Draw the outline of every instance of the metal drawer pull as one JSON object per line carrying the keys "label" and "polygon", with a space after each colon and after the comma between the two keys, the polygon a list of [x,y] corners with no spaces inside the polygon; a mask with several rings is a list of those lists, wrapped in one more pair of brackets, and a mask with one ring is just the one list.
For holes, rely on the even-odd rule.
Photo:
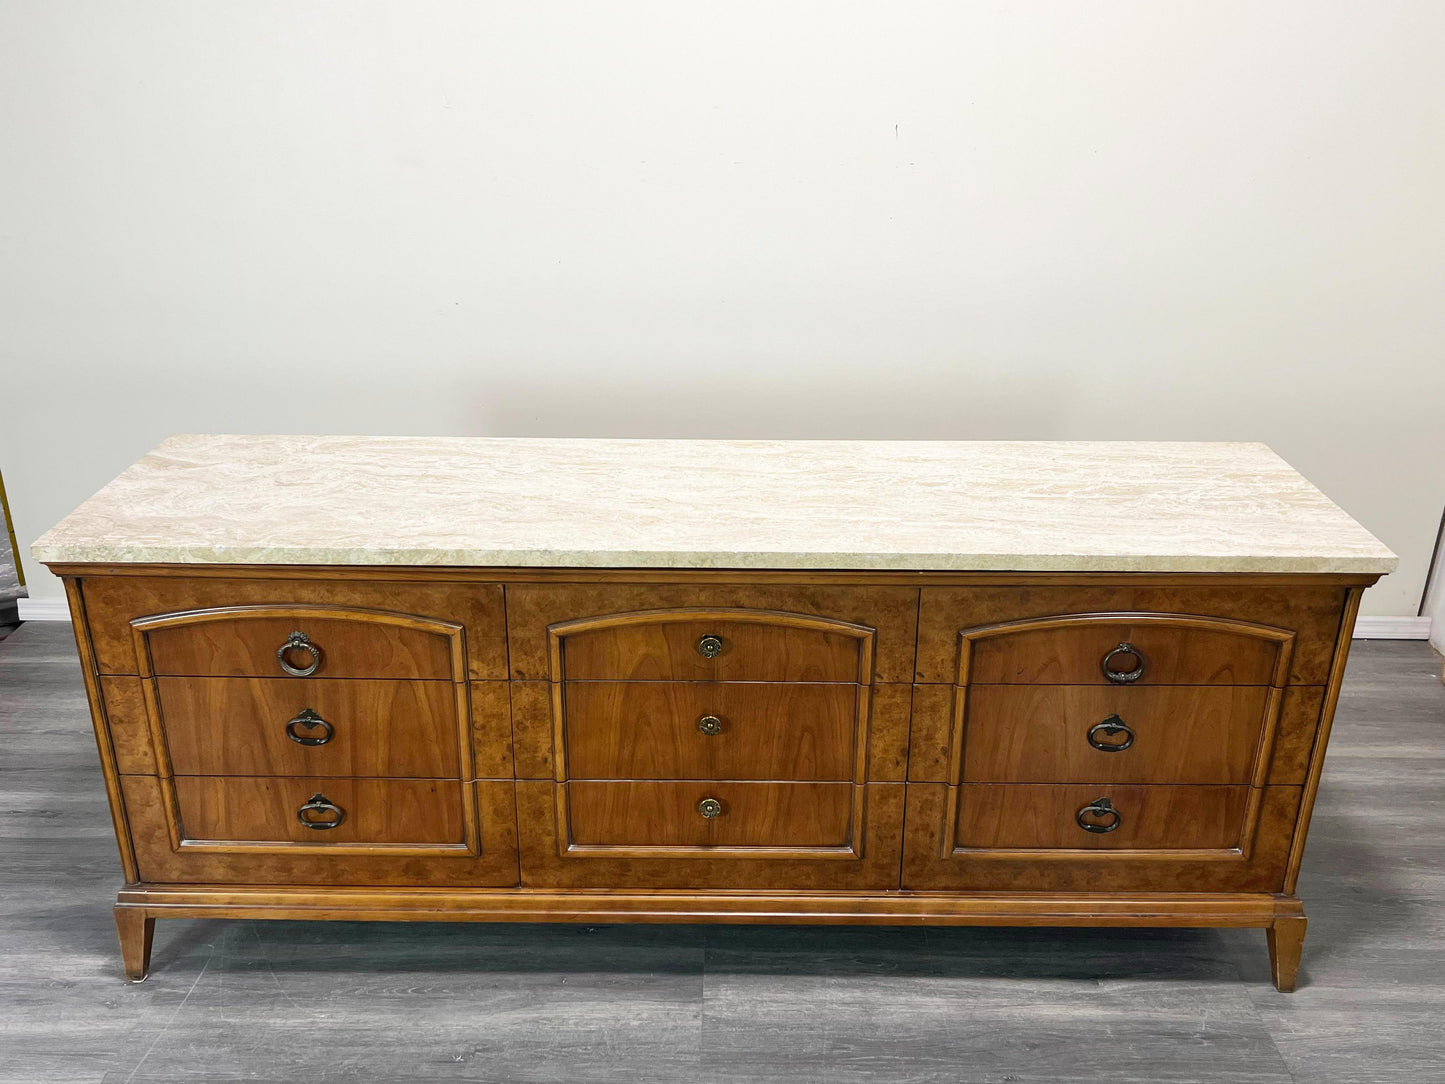
{"label": "metal drawer pull", "polygon": [[[1144,655],[1138,649],[1128,642],[1121,642],[1117,647],[1109,651],[1102,659],[1101,666],[1104,674],[1108,680],[1120,684],[1128,684],[1139,680],[1145,672],[1146,662]],[[1110,668],[1110,661],[1117,656],[1133,656],[1137,661],[1137,666],[1129,671],[1117,671]]]}
{"label": "metal drawer pull", "polygon": [[724,651],[724,641],[718,636],[711,634],[703,635],[697,642],[696,649],[704,658],[711,659],[718,657]]}
{"label": "metal drawer pull", "polygon": [[722,815],[723,811],[722,803],[717,799],[709,797],[701,800],[698,805],[698,810],[702,817],[706,819],[713,819]]}
{"label": "metal drawer pull", "polygon": [[[1118,715],[1114,714],[1089,729],[1087,737],[1090,745],[1095,749],[1106,752],[1120,752],[1128,749],[1134,744],[1136,735]],[[1121,734],[1125,735],[1123,741],[1100,741],[1095,735],[1100,735],[1109,740]]]}
{"label": "metal drawer pull", "polygon": [[[1079,810],[1076,816],[1076,820],[1080,827],[1089,832],[1101,834],[1111,832],[1118,828],[1122,819],[1120,814],[1107,798],[1099,798]],[[1106,824],[1095,823],[1084,819],[1086,815],[1113,818]]]}
{"label": "metal drawer pull", "polygon": [[[320,746],[330,741],[334,734],[334,728],[311,708],[304,708],[286,724],[285,731],[289,739],[304,746]],[[313,731],[319,728],[322,732],[318,735],[307,734],[302,731]]]}
{"label": "metal drawer pull", "polygon": [[[330,802],[322,793],[317,793],[297,810],[297,819],[302,825],[312,830],[327,830],[337,828],[345,819],[345,812],[338,806]],[[326,819],[311,819],[307,817],[311,813],[326,815]]]}
{"label": "metal drawer pull", "polygon": [[[293,676],[308,676],[316,672],[322,661],[322,651],[318,646],[312,643],[307,635],[300,631],[294,631],[276,653],[279,664],[286,673]],[[287,660],[287,654],[293,651],[303,651],[310,655],[311,661],[309,665],[302,668],[295,667]]]}
{"label": "metal drawer pull", "polygon": [[719,734],[723,728],[722,720],[718,717],[714,715],[704,715],[697,721],[697,727],[700,732],[709,736]]}

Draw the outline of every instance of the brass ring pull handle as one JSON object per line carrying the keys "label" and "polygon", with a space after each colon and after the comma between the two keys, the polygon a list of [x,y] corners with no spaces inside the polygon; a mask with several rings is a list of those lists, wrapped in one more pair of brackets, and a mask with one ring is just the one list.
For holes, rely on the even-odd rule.
{"label": "brass ring pull handle", "polygon": [[[312,709],[304,708],[286,724],[285,731],[290,740],[304,746],[320,746],[330,741],[334,734],[334,727]],[[304,733],[304,731],[314,731],[318,729],[322,732],[318,735]]]}
{"label": "brass ring pull handle", "polygon": [[[322,651],[318,646],[312,643],[307,635],[300,631],[293,631],[283,645],[277,649],[276,656],[283,671],[292,676],[308,676],[316,672],[322,662]],[[308,652],[311,660],[308,666],[298,668],[288,661],[287,654],[294,651]]]}
{"label": "brass ring pull handle", "polygon": [[714,715],[703,715],[697,722],[697,727],[699,731],[705,735],[713,736],[721,733],[723,726],[722,720],[718,717]]}
{"label": "brass ring pull handle", "polygon": [[[1135,742],[1135,732],[1115,713],[1089,729],[1087,739],[1090,745],[1097,750],[1113,753],[1129,749]],[[1122,741],[1107,740],[1101,741],[1098,736],[1102,735],[1105,739],[1113,739],[1121,734],[1125,736]]]}
{"label": "brass ring pull handle", "polygon": [[[1100,834],[1112,832],[1118,828],[1122,819],[1120,814],[1107,798],[1099,798],[1079,810],[1076,816],[1076,820],[1080,827],[1089,832]],[[1112,818],[1106,823],[1099,823],[1085,820],[1086,815],[1098,818]]]}
{"label": "brass ring pull handle", "polygon": [[696,649],[699,654],[708,659],[713,659],[719,656],[724,650],[724,641],[718,636],[711,634],[703,635],[697,642]]}
{"label": "brass ring pull handle", "polygon": [[717,799],[709,797],[701,800],[698,804],[698,812],[706,819],[714,819],[722,815],[723,811],[722,803]]}
{"label": "brass ring pull handle", "polygon": [[[1107,653],[1101,661],[1101,667],[1107,679],[1118,684],[1129,684],[1137,681],[1143,676],[1146,666],[1145,656],[1138,649],[1128,642],[1121,642],[1118,646]],[[1116,656],[1133,656],[1137,661],[1137,667],[1128,671],[1118,671],[1111,668],[1110,663]]]}
{"label": "brass ring pull handle", "polygon": [[[297,810],[297,818],[300,824],[309,829],[318,830],[327,830],[337,828],[345,819],[346,813],[338,806],[330,802],[322,793],[317,793]],[[307,814],[323,814],[321,819],[312,818]]]}

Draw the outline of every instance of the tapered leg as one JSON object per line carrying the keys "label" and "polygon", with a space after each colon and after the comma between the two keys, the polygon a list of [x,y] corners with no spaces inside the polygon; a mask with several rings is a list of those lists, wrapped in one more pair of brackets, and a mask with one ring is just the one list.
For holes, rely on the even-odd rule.
{"label": "tapered leg", "polygon": [[141,981],[146,977],[149,968],[155,922],[142,908],[117,905],[114,910],[124,967],[127,978],[133,981]]}
{"label": "tapered leg", "polygon": [[1308,920],[1302,915],[1275,918],[1273,925],[1266,930],[1273,982],[1277,990],[1284,992],[1293,992],[1296,988],[1298,970],[1301,958],[1303,942]]}

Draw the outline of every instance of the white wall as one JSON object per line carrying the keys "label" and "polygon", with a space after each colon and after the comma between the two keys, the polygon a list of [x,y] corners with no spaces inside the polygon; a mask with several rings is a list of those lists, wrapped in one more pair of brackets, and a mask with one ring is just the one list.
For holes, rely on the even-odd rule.
{"label": "white wall", "polygon": [[[1445,490],[1445,304],[1445,82],[1439,74],[1442,3],[816,3],[235,3],[147,0],[116,4],[0,1],[0,457],[24,545],[162,436],[179,431],[771,436],[1265,439],[1402,555],[1401,570],[1366,597],[1368,614],[1415,614]],[[58,583],[31,566],[33,595],[57,598]]]}

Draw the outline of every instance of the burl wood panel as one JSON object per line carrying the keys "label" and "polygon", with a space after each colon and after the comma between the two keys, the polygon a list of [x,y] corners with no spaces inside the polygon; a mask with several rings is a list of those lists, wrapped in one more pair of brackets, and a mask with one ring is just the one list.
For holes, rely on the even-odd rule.
{"label": "burl wood panel", "polygon": [[[851,843],[850,817],[854,788],[850,783],[671,781],[573,781],[565,784],[569,843],[575,846],[678,847],[696,848],[737,847],[840,848]],[[721,814],[710,819],[701,815],[698,804],[710,797],[721,804]]]}
{"label": "burl wood panel", "polygon": [[[853,780],[859,686],[831,683],[593,682],[567,682],[563,689],[566,767],[569,778],[635,779]],[[700,718],[715,718],[722,729],[714,733],[699,729]]]}
{"label": "burl wood panel", "polygon": [[[473,679],[505,679],[507,671],[503,590],[500,585],[365,581],[342,577],[290,579],[273,570],[266,579],[170,576],[160,577],[124,576],[82,578],[81,585],[100,674],[136,674],[138,670],[129,622],[135,618],[223,606],[307,604],[364,608],[407,614],[465,626],[469,675]],[[270,667],[262,676],[276,673],[274,651],[292,629],[287,627],[270,647]],[[354,676],[381,677],[387,673],[365,672]],[[334,677],[342,672],[332,668],[326,672]]]}
{"label": "burl wood panel", "polygon": [[[414,854],[352,853],[330,855],[313,849],[297,851],[294,844],[278,844],[273,848],[237,848],[225,851],[172,848],[160,781],[150,776],[127,776],[120,778],[132,837],[143,882],[170,883],[438,886],[510,886],[518,883],[517,843],[513,783],[509,781],[475,782],[482,853],[474,855],[461,848],[439,849],[420,857]],[[323,789],[334,781],[324,780]]]}
{"label": "burl wood panel", "polygon": [[159,774],[161,770],[156,754],[147,714],[141,679],[131,676],[103,676],[99,681],[103,712],[119,772],[123,774]]}
{"label": "burl wood panel", "polygon": [[979,640],[973,643],[966,681],[975,683],[1112,685],[1101,664],[1107,655],[1125,641],[1140,651],[1141,655],[1125,655],[1130,670],[1142,663],[1143,674],[1133,684],[1140,686],[1162,684],[1269,685],[1279,656],[1279,645],[1244,635],[1199,629],[1120,621],[1040,630],[1025,630]]}
{"label": "burl wood panel", "polygon": [[779,855],[738,856],[736,850],[719,856],[701,848],[693,855],[669,849],[664,857],[619,857],[583,850],[560,854],[555,782],[517,781],[517,807],[522,847],[523,884],[536,887],[614,888],[826,890],[897,889],[903,827],[903,784],[867,784],[862,823],[856,832],[861,858],[845,850],[820,852],[818,856],[799,857],[795,852]]}
{"label": "burl wood panel", "polygon": [[[386,844],[463,844],[462,784],[454,780],[294,778],[176,776],[175,783],[183,840],[228,841],[286,841],[314,846],[369,843]],[[298,819],[298,809],[318,793],[345,813],[335,829],[307,829]]]}
{"label": "burl wood panel", "polygon": [[[551,684],[538,681],[515,681],[511,683],[512,728],[517,778],[554,779],[556,770]],[[909,718],[912,690],[909,685],[874,685],[870,690],[866,776],[871,781],[902,781],[907,768]],[[696,715],[684,714],[668,726],[676,726],[680,739],[686,739],[689,726],[700,744],[735,734],[736,720],[728,720],[730,728],[711,739],[696,731]],[[620,746],[611,752],[619,763],[646,763],[671,752]],[[798,686],[775,686],[767,683],[727,685],[704,683],[698,689],[758,690],[750,695],[769,698],[777,694],[767,691]],[[657,697],[667,685],[638,683],[629,687],[628,696]],[[797,762],[802,753],[794,755],[781,745],[767,755]],[[740,778],[798,778],[789,774],[736,774]],[[853,686],[823,685],[832,695],[841,697]],[[845,755],[851,760],[853,747],[851,729]],[[693,774],[721,778],[722,765],[716,774],[700,771]],[[573,777],[584,774],[574,765],[568,765]],[[648,774],[640,770],[631,777],[644,779]],[[674,777],[688,774],[680,771]]]}
{"label": "burl wood panel", "polygon": [[[958,788],[955,851],[976,848],[1053,848],[1103,850],[1155,849],[1172,850],[1218,850],[1238,847],[1250,787],[1243,785],[1150,786],[1103,784],[1002,784],[973,783]],[[1081,811],[1100,798],[1110,801],[1116,816],[1087,815],[1084,822],[1102,826],[1117,823],[1112,831],[1097,833],[1081,828],[1077,818]]]}
{"label": "burl wood panel", "polygon": [[[1290,672],[1291,683],[1323,686],[1327,681],[1347,589],[1343,587],[1287,586],[1118,586],[1112,585],[1036,586],[1023,582],[1012,586],[952,588],[948,587],[922,587],[918,630],[917,681],[935,683],[954,681],[958,671],[959,631],[1011,621],[1068,614],[1119,612],[1172,613],[1219,617],[1279,627],[1296,633]],[[1101,652],[1088,661],[1096,675]]]}
{"label": "burl wood panel", "polygon": [[[961,738],[963,782],[1108,782],[1125,783],[1250,784],[1253,776],[1271,690],[1260,686],[1173,686],[1131,687],[975,685],[959,692],[964,708]],[[1116,717],[1134,735],[1097,733],[1093,741],[1106,745],[1129,743],[1127,748],[1098,749],[1088,736],[1097,725]]]}
{"label": "burl wood panel", "polygon": [[[948,782],[951,777],[951,735],[956,722],[954,699],[958,691],[953,685],[919,685],[914,687],[908,768],[910,781]],[[1311,686],[1292,686],[1285,690],[1266,777],[1269,784],[1301,784],[1305,777],[1326,690]],[[1103,703],[1129,721],[1139,717],[1137,705],[1163,690],[1120,687],[1096,690]],[[1090,777],[1099,781],[1132,782],[1154,781],[1130,776],[1129,752],[1116,754],[1097,753],[1101,770]],[[1074,687],[1061,686],[1032,688],[990,686],[1027,701],[1039,696],[1042,704],[1052,703],[1054,697],[1070,694]],[[1060,761],[1057,747],[1035,738],[1021,758],[1025,764],[1038,755],[1044,764],[1069,764],[1067,759]],[[1211,696],[1234,695],[1233,690],[1197,687],[1198,692]],[[1118,775],[1106,775],[1104,759],[1123,762],[1114,768]],[[1219,778],[1198,780],[1202,782],[1229,782],[1234,780]],[[1190,766],[1180,765],[1181,772],[1195,770]],[[1070,777],[1059,775],[1053,781],[1065,781]],[[965,756],[970,747],[965,731]],[[1045,781],[1040,770],[1037,781]]]}
{"label": "burl wood panel", "polygon": [[[443,681],[205,678],[160,677],[156,682],[162,722],[173,773],[194,775],[459,777],[461,769],[455,684]],[[301,745],[288,736],[288,724],[307,708],[333,729],[323,745]],[[290,728],[301,737],[318,741],[327,735],[321,724],[303,722]]]}
{"label": "burl wood panel", "polygon": [[903,869],[903,888],[921,890],[1051,892],[1280,892],[1302,788],[1290,786],[1272,786],[1264,789],[1254,841],[1247,856],[1204,857],[1218,852],[1176,856],[1156,853],[1103,852],[1079,854],[1051,853],[1020,857],[1016,851],[992,853],[987,850],[945,851],[950,788],[943,784],[907,784],[907,831]]}
{"label": "burl wood panel", "polygon": [[[158,628],[145,633],[154,675],[287,677],[276,654],[294,630],[304,632],[322,655],[314,677],[351,678],[448,679],[452,676],[450,639],[432,632],[344,618],[323,618],[301,609],[282,617],[224,619],[170,628]],[[296,650],[290,664],[305,669],[311,658]]]}
{"label": "burl wood panel", "polygon": [[[779,585],[546,584],[507,586],[507,618],[513,677],[525,679],[550,679],[548,626],[581,618],[649,610],[704,607],[779,611],[824,617],[876,629],[873,681],[910,682],[917,625],[917,589],[910,588],[815,585]],[[744,674],[735,669],[742,656],[740,647],[732,655],[731,669],[713,669],[683,673],[658,673],[657,677],[698,678],[746,677],[767,680],[817,680],[810,675],[786,669]],[[681,645],[680,660],[690,653],[702,663],[693,646],[693,640]],[[569,676],[577,676],[575,655],[568,663]],[[856,681],[854,672],[830,680]],[[601,677],[630,676],[614,672],[593,675]],[[756,655],[758,664],[766,666],[761,651]],[[757,631],[755,627],[739,630],[739,634]]]}

